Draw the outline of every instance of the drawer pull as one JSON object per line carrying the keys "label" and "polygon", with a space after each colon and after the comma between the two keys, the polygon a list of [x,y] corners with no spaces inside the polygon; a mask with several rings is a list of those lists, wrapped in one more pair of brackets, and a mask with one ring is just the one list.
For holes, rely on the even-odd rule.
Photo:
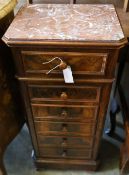
{"label": "drawer pull", "polygon": [[68,98],[68,94],[67,96],[66,92],[62,92],[60,96],[62,98],[60,99],[66,100]]}
{"label": "drawer pull", "polygon": [[67,111],[63,110],[61,114],[61,117],[67,117],[68,116]]}
{"label": "drawer pull", "polygon": [[60,69],[63,70],[67,68],[67,64],[63,61],[62,60],[59,66]]}
{"label": "drawer pull", "polygon": [[63,138],[62,145],[63,146],[67,146],[67,138]]}
{"label": "drawer pull", "polygon": [[67,124],[62,124],[62,130],[63,132],[67,132]]}
{"label": "drawer pull", "polygon": [[62,157],[66,157],[67,155],[67,150],[63,150]]}

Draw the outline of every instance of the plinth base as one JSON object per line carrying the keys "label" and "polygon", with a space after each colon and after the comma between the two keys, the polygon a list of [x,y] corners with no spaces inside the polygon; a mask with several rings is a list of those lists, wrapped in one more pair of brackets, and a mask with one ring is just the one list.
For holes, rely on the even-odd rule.
{"label": "plinth base", "polygon": [[92,160],[71,160],[67,159],[62,160],[58,159],[36,159],[35,162],[37,170],[46,169],[50,169],[65,170],[83,170],[92,171],[96,171],[99,165],[99,160],[96,161]]}

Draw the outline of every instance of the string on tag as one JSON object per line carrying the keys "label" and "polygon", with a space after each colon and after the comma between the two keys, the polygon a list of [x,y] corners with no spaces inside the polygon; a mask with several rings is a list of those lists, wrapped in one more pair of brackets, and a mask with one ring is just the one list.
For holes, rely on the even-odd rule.
{"label": "string on tag", "polygon": [[56,59],[59,59],[60,60],[60,64],[59,64],[47,72],[45,73],[48,74],[53,70],[54,70],[58,67],[60,67],[60,66],[63,62],[63,60],[62,59],[58,57],[54,57],[54,58],[47,62],[41,63],[44,64],[48,64],[52,62]]}
{"label": "string on tag", "polygon": [[43,64],[48,64],[52,62],[56,59],[60,60],[60,64],[57,65],[51,69],[47,72],[45,73],[47,74],[51,73],[50,72],[58,67],[62,70],[64,78],[65,83],[74,83],[72,72],[71,67],[66,64],[60,57],[55,57],[53,58],[49,61],[42,63]]}

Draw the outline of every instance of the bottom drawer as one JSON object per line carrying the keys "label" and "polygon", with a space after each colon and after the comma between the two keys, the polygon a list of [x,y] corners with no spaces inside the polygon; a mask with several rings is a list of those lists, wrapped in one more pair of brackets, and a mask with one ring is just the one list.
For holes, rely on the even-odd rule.
{"label": "bottom drawer", "polygon": [[91,157],[91,150],[87,149],[70,148],[62,148],[58,147],[54,148],[40,147],[39,150],[40,157],[46,157],[61,158],[67,158],[71,159],[69,158],[73,159],[71,158],[84,159],[90,159]]}
{"label": "bottom drawer", "polygon": [[59,147],[66,145],[66,146],[71,147],[78,147],[78,148],[80,147],[91,148],[93,144],[93,140],[95,140],[91,137],[73,137],[69,136],[71,137],[66,136],[62,137],[56,136],[49,136],[37,135],[38,141],[38,145],[41,146],[47,146],[49,147],[55,145]]}

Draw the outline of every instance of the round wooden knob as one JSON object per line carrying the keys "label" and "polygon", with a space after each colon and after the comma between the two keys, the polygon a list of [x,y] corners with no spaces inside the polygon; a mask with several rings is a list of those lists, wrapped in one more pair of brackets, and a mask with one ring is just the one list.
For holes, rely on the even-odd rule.
{"label": "round wooden knob", "polygon": [[60,97],[62,98],[60,99],[66,100],[68,97],[66,93],[67,92],[62,92]]}
{"label": "round wooden knob", "polygon": [[62,145],[63,147],[67,146],[67,138],[63,138]]}
{"label": "round wooden knob", "polygon": [[67,155],[67,150],[63,150],[62,157],[66,157]]}
{"label": "round wooden knob", "polygon": [[61,114],[62,117],[67,117],[68,116],[67,111],[63,110]]}
{"label": "round wooden knob", "polygon": [[63,142],[66,142],[68,140],[66,139],[68,138],[64,137],[62,138]]}
{"label": "round wooden knob", "polygon": [[60,69],[62,70],[67,68],[67,64],[66,63],[62,61],[59,66]]}
{"label": "round wooden knob", "polygon": [[67,132],[67,124],[64,124],[63,122],[62,126],[62,130],[63,132]]}

